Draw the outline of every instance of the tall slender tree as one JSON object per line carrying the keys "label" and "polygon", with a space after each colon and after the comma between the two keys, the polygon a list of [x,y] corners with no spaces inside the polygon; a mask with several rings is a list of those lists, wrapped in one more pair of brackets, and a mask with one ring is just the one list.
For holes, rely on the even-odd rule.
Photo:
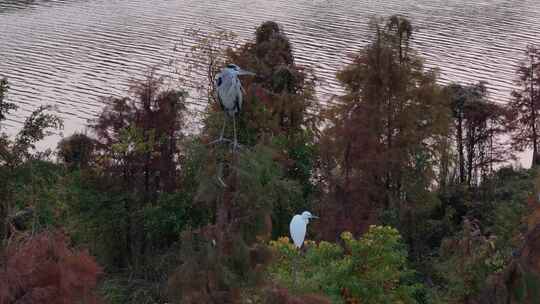
{"label": "tall slender tree", "polygon": [[[198,205],[213,206],[216,212],[213,223],[185,235],[187,243],[193,243],[191,239],[199,239],[215,245],[195,254],[190,253],[181,255],[188,260],[179,270],[179,282],[171,281],[180,292],[177,297],[188,303],[215,303],[234,302],[240,285],[249,286],[255,282],[265,261],[261,258],[265,249],[257,244],[257,240],[268,239],[271,233],[285,234],[290,218],[307,200],[298,182],[308,185],[311,181],[312,155],[310,149],[313,145],[313,135],[309,125],[308,107],[313,101],[313,83],[308,74],[295,64],[291,46],[283,29],[276,22],[266,22],[257,28],[254,39],[233,50],[227,52],[227,60],[256,73],[256,80],[246,79],[242,83],[247,92],[238,120],[239,140],[243,147],[233,153],[223,145],[211,146],[201,177],[198,194],[195,199]],[[203,138],[214,138],[220,127],[212,122],[220,120],[221,110],[214,104],[209,109],[202,136]],[[193,289],[189,281],[180,279],[199,275],[212,272],[212,276],[203,276],[207,287],[202,293],[198,287]],[[199,250],[196,245],[186,248]],[[217,60],[208,60],[209,65]]]}
{"label": "tall slender tree", "polygon": [[[386,22],[374,22],[374,38],[354,59],[351,64],[338,73],[338,78],[348,93],[342,97],[342,102],[328,111],[327,116],[330,123],[322,140],[323,157],[325,164],[326,180],[332,203],[331,209],[335,216],[325,215],[340,225],[329,223],[328,227],[334,227],[334,234],[346,229],[361,233],[382,209],[393,210],[399,214],[402,208],[408,209],[419,191],[427,191],[431,183],[431,166],[436,150],[438,138],[447,134],[449,121],[449,108],[440,88],[436,83],[437,77],[436,71],[425,70],[422,61],[410,46],[414,28],[407,19],[395,15]],[[425,179],[411,178],[420,173]]]}
{"label": "tall slender tree", "polygon": [[277,204],[272,214],[274,234],[282,235],[288,232],[289,215],[299,211],[298,208],[306,208],[315,190],[313,183],[313,172],[312,168],[315,163],[315,137],[317,120],[316,115],[309,115],[317,111],[314,92],[315,80],[312,71],[297,64],[293,53],[291,44],[285,31],[280,25],[272,21],[263,22],[256,30],[254,39],[246,43],[239,48],[228,52],[229,59],[244,68],[257,73],[256,77],[247,79],[244,83],[247,90],[245,105],[238,124],[242,127],[241,136],[247,145],[262,144],[275,147],[279,154],[279,162],[286,172],[288,177],[301,183],[303,190],[303,199],[294,207]]}
{"label": "tall slender tree", "polygon": [[539,148],[540,134],[539,126],[540,112],[540,48],[535,46],[528,46],[525,52],[526,57],[517,70],[518,77],[516,83],[520,88],[512,92],[512,98],[508,104],[509,109],[512,114],[508,121],[508,125],[512,133],[513,146],[520,151],[531,147],[533,151],[532,162],[532,166],[540,164]]}
{"label": "tall slender tree", "polygon": [[505,152],[505,147],[501,140],[501,135],[506,133],[505,120],[508,116],[505,108],[499,104],[489,101],[487,89],[484,82],[466,86],[454,83],[447,86],[445,90],[449,97],[453,116],[453,136],[457,153],[457,158],[458,184],[475,185],[492,170],[494,164],[510,159],[511,154]]}
{"label": "tall slender tree", "polygon": [[98,165],[104,172],[104,180],[113,180],[117,188],[128,196],[125,205],[125,213],[129,218],[123,219],[127,222],[126,237],[127,241],[125,256],[128,262],[137,263],[150,252],[151,243],[144,231],[142,212],[145,207],[156,204],[160,193],[170,193],[177,189],[178,158],[179,158],[178,143],[183,135],[186,93],[182,90],[164,89],[161,79],[150,73],[145,80],[135,84],[131,90],[133,95],[122,98],[111,98],[103,111],[91,127],[96,135],[96,150],[99,155]]}
{"label": "tall slender tree", "polygon": [[[6,79],[2,78],[0,81],[0,177],[2,177],[2,180],[7,180],[7,172],[4,171],[2,167],[9,155],[8,147],[8,142],[7,137],[3,134],[2,129],[2,121],[5,119],[7,112],[17,107],[13,104],[8,103],[4,100],[8,89],[8,84]],[[0,241],[3,241],[6,235],[7,229],[7,217],[8,209],[7,202],[3,201],[7,198],[7,190],[4,184],[0,186],[0,196],[5,199],[0,203]]]}
{"label": "tall slender tree", "polygon": [[5,98],[9,87],[6,79],[0,79],[0,181],[0,195],[1,199],[0,204],[0,241],[7,235],[7,214],[12,211],[13,205],[11,201],[12,191],[14,186],[13,182],[15,179],[15,170],[26,162],[29,162],[32,166],[32,161],[36,158],[34,154],[35,143],[41,140],[52,133],[51,129],[61,129],[63,125],[62,119],[50,112],[52,106],[41,106],[34,110],[25,120],[21,129],[13,139],[8,137],[2,130],[2,121],[6,119],[9,112],[17,109],[16,104],[6,101]]}

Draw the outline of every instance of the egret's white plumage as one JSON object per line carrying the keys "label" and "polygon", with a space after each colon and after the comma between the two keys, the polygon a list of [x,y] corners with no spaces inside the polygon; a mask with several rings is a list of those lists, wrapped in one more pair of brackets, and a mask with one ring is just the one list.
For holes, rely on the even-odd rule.
{"label": "egret's white plumage", "polygon": [[[221,72],[216,75],[215,84],[217,93],[217,97],[223,111],[229,116],[233,118],[233,124],[235,135],[235,145],[236,143],[235,115],[241,111],[243,99],[243,88],[239,79],[238,76],[243,75],[255,75],[254,73],[243,70],[235,64],[228,64]],[[223,141],[223,135],[226,119],[225,117],[221,135],[219,141]]]}
{"label": "egret's white plumage", "polygon": [[301,247],[304,241],[306,235],[307,227],[308,222],[309,224],[309,219],[314,218],[319,218],[306,211],[305,211],[300,215],[298,214],[294,216],[290,223],[290,234],[293,241],[296,247],[299,248]]}

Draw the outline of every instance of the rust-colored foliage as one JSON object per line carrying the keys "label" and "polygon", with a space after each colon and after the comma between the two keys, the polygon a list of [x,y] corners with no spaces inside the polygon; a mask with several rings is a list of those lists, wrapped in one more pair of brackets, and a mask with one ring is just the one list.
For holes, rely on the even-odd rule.
{"label": "rust-colored foliage", "polygon": [[238,51],[229,51],[229,57],[231,61],[248,70],[254,71],[258,75],[253,79],[248,77],[243,81],[245,87],[249,88],[244,109],[246,127],[251,128],[261,135],[267,133],[274,135],[281,134],[291,136],[300,131],[302,126],[306,126],[313,119],[307,115],[307,110],[314,107],[314,77],[309,71],[295,64],[290,41],[281,27],[276,22],[268,21],[257,28],[255,35],[255,41],[246,43]]}
{"label": "rust-colored foliage", "polygon": [[380,182],[384,172],[384,160],[382,151],[383,147],[372,127],[376,123],[375,119],[377,116],[371,106],[367,104],[358,104],[351,107],[350,114],[344,113],[349,111],[345,109],[334,109],[333,114],[326,113],[336,118],[335,125],[328,129],[328,133],[321,140],[322,154],[326,181],[330,187],[328,201],[321,212],[321,225],[324,238],[333,240],[343,231],[350,231],[356,234],[366,231],[368,227],[376,222],[377,202],[384,201],[384,184]]}
{"label": "rust-colored foliage", "polygon": [[68,237],[61,232],[43,232],[18,242],[9,244],[5,250],[0,270],[0,304],[48,303],[52,304],[91,303],[99,303],[98,297],[94,293],[98,278],[102,271],[94,259],[85,251],[77,251],[68,246]]}
{"label": "rust-colored foliage", "polygon": [[287,289],[279,287],[269,288],[269,289],[266,293],[265,303],[270,304],[276,303],[291,304],[328,304],[332,303],[329,299],[321,295],[312,294],[300,295],[291,295]]}
{"label": "rust-colored foliage", "polygon": [[144,81],[137,82],[131,88],[132,96],[121,98],[112,98],[108,100],[108,104],[95,122],[91,127],[97,135],[96,148],[103,155],[101,164],[105,169],[116,177],[125,181],[127,190],[136,191],[141,191],[146,201],[155,199],[156,193],[160,191],[170,192],[176,188],[177,164],[178,147],[177,142],[183,135],[185,119],[185,92],[164,88],[163,79],[157,77],[151,72]]}
{"label": "rust-colored foliage", "polygon": [[220,230],[216,225],[210,225],[193,232],[187,231],[183,233],[182,242],[182,263],[179,267],[169,278],[168,283],[169,297],[172,303],[241,303],[241,286],[240,281],[249,277],[254,281],[263,282],[261,278],[266,264],[271,260],[271,253],[266,246],[255,244],[248,247],[240,237],[238,231],[230,231],[232,225]]}
{"label": "rust-colored foliage", "polygon": [[136,82],[131,88],[130,96],[122,98],[110,98],[107,105],[91,127],[96,135],[95,145],[97,157],[97,164],[104,177],[110,178],[113,186],[125,193],[133,193],[132,199],[125,203],[127,218],[121,219],[126,221],[126,251],[122,256],[120,264],[137,262],[145,257],[145,250],[149,249],[152,241],[145,232],[141,210],[150,205],[156,203],[162,193],[171,193],[179,189],[179,160],[181,156],[179,142],[184,133],[186,106],[185,101],[186,93],[180,90],[176,90],[165,87],[163,78],[159,78],[151,71],[143,81]]}
{"label": "rust-colored foliage", "polygon": [[361,303],[359,299],[353,296],[350,291],[346,288],[342,288],[341,291],[341,295],[344,300],[346,304],[359,304]]}
{"label": "rust-colored foliage", "polygon": [[[437,74],[424,68],[421,60],[409,46],[413,28],[406,19],[395,16],[385,22],[375,24],[375,36],[372,42],[365,47],[353,58],[353,62],[338,73],[337,77],[346,90],[346,94],[324,114],[328,124],[320,144],[322,157],[322,174],[328,187],[322,218],[326,238],[333,239],[344,229],[360,234],[376,219],[378,211],[384,208],[398,210],[414,203],[410,199],[422,191],[429,191],[432,166],[427,165],[437,153],[437,140],[447,135],[449,119],[449,109],[436,82]],[[415,180],[410,179],[414,174]]]}

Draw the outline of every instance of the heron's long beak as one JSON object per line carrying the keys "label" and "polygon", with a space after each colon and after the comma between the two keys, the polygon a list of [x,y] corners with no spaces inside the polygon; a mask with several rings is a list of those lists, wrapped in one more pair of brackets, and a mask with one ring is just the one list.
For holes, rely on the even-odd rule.
{"label": "heron's long beak", "polygon": [[256,74],[252,72],[240,69],[238,72],[238,75],[245,75],[256,76]]}
{"label": "heron's long beak", "polygon": [[311,218],[319,219],[319,217],[317,216],[311,215],[310,219]]}

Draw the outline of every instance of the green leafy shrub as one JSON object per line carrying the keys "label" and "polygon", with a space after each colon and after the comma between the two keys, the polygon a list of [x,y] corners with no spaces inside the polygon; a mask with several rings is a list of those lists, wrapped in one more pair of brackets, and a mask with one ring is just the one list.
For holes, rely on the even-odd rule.
{"label": "green leafy shrub", "polygon": [[270,277],[278,283],[298,293],[308,293],[321,292],[327,295],[336,303],[416,303],[415,297],[422,287],[420,283],[414,283],[412,278],[415,273],[407,267],[407,251],[399,233],[396,229],[388,226],[370,226],[369,231],[359,239],[355,239],[350,232],[344,232],[341,236],[344,246],[324,241],[317,243],[310,241],[304,242],[307,249],[305,254],[301,254],[287,238],[283,237],[270,243],[277,257],[275,262],[269,268]]}

